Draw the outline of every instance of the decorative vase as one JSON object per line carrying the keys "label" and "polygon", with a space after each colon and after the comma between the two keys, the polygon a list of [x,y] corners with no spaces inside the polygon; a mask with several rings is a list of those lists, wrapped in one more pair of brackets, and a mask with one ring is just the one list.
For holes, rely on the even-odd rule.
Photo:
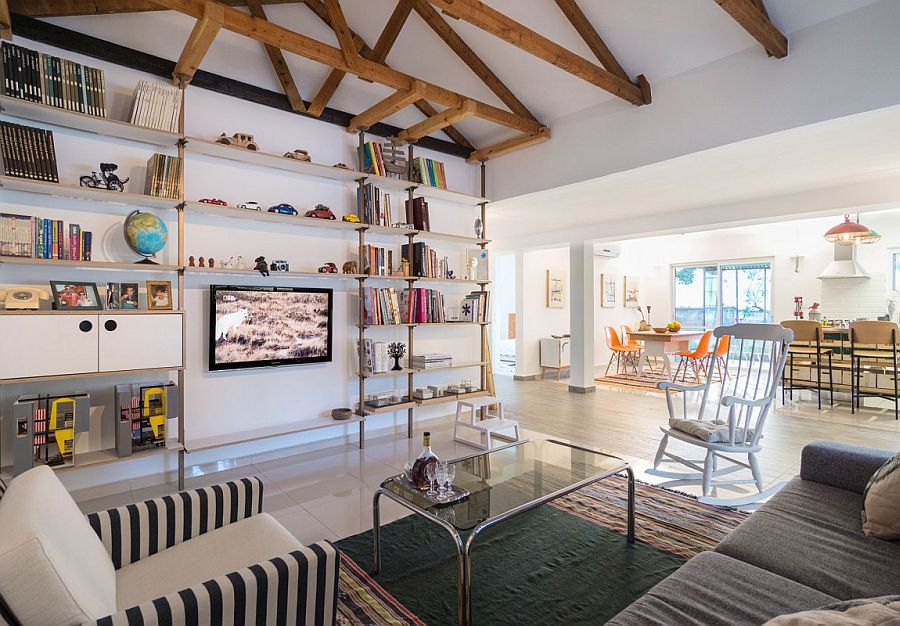
{"label": "decorative vase", "polygon": [[400,355],[392,357],[394,360],[394,364],[391,370],[394,371],[399,371],[403,369],[400,365],[400,358],[402,357],[398,356]]}

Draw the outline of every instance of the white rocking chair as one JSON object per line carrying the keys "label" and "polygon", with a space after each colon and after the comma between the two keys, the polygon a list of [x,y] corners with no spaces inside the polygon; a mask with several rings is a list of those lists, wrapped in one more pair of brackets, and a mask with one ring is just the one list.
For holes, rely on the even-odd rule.
{"label": "white rocking chair", "polygon": [[[673,479],[667,486],[701,484],[703,497],[699,501],[725,506],[746,506],[755,504],[777,492],[785,483],[780,483],[765,490],[757,458],[767,416],[772,406],[787,357],[787,347],[793,339],[793,332],[779,325],[767,324],[738,324],[716,328],[714,354],[725,335],[730,337],[729,349],[725,359],[725,370],[730,371],[731,379],[714,381],[709,375],[704,383],[693,386],[662,381],[657,387],[665,391],[669,416],[668,426],[661,428],[663,436],[649,474]],[[709,497],[710,491],[717,487],[726,487],[740,484],[755,484],[759,493],[731,499]],[[666,450],[670,438],[705,449],[705,458],[701,460],[685,459]],[[702,391],[702,398],[697,416],[688,418],[687,394]],[[663,463],[678,463],[695,471],[669,472],[658,468]],[[682,392],[682,417],[677,417],[673,395],[676,390]],[[750,469],[752,479],[731,478],[715,480],[745,469]],[[718,402],[709,398],[712,387],[722,387]],[[715,417],[707,417],[707,402],[715,402]],[[723,406],[727,411],[727,418],[719,419]],[[747,463],[732,457],[745,454]],[[729,466],[719,467],[720,461],[728,462]]]}

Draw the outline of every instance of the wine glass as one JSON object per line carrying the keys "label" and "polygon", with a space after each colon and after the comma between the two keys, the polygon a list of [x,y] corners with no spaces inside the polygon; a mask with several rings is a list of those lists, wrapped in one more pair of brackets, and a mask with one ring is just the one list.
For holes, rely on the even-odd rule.
{"label": "wine glass", "polygon": [[414,461],[409,461],[404,464],[404,475],[408,480],[412,482],[412,470],[414,466]]}
{"label": "wine glass", "polygon": [[456,469],[453,464],[447,463],[445,472],[444,476],[446,483],[447,497],[452,496],[454,492],[453,489],[453,481],[456,475]]}
{"label": "wine glass", "polygon": [[425,476],[429,483],[429,487],[427,491],[426,490],[426,495],[434,497],[439,493],[434,489],[434,484],[437,477],[437,463],[428,463],[425,468]]}
{"label": "wine glass", "polygon": [[443,461],[439,461],[436,468],[435,476],[438,482],[438,493],[437,500],[444,500],[448,497],[446,491],[446,485],[445,487],[448,464]]}

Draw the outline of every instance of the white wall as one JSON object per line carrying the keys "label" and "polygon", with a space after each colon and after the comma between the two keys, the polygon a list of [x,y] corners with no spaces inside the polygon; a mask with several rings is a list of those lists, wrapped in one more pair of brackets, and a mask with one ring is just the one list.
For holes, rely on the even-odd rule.
{"label": "white wall", "polygon": [[[189,275],[186,281],[187,334],[185,430],[190,439],[295,422],[330,413],[331,408],[355,403],[357,386],[352,359],[356,335],[356,282],[222,276]],[[331,363],[267,370],[215,373],[207,372],[208,285],[212,283],[328,286],[334,289],[334,359]],[[278,153],[297,148],[309,149],[314,162],[354,164],[356,138],[339,127],[189,87],[186,99],[186,133],[212,139],[222,132],[251,131],[264,151]],[[218,261],[240,254],[249,261],[258,255],[289,260],[292,271],[312,271],[327,260],[340,264],[351,257],[357,244],[356,234],[188,214],[186,220],[185,255],[213,257]],[[302,210],[324,202],[339,216],[355,210],[355,190],[352,186],[255,168],[190,154],[186,161],[186,198],[219,197],[233,204],[252,199],[264,206],[287,201]],[[122,239],[121,223],[130,208],[54,199],[23,193],[3,192],[1,211],[48,217],[79,224],[95,233],[94,261],[137,261]],[[102,140],[80,133],[54,128],[61,182],[72,183],[103,161],[118,162],[121,176],[131,176],[125,191],[143,191],[146,162],[157,148],[124,142]],[[6,416],[15,397],[21,393],[85,389],[94,397],[93,422],[101,427],[85,445],[91,450],[113,446],[112,422],[105,416],[112,410],[112,379],[85,379],[59,383],[3,386],[0,407]],[[176,276],[136,273],[3,265],[0,284],[46,285],[50,279],[64,279],[123,282],[162,279],[175,281]],[[423,328],[416,332],[415,352],[445,350],[461,361],[478,361],[480,356],[477,327]],[[112,116],[124,119],[135,83],[147,75],[19,39],[18,43],[105,69]],[[356,427],[342,427],[187,456],[189,464],[342,435],[355,435]],[[436,231],[470,235],[478,209],[429,199],[432,227]],[[418,151],[445,163],[449,185],[457,191],[477,193],[478,170],[458,158]],[[157,456],[134,467],[94,476],[98,482],[117,480],[131,472],[138,475],[163,469]],[[441,256],[447,255],[458,276],[463,273],[465,247],[446,242],[431,243]],[[465,378],[478,379],[478,369],[431,373],[416,380],[420,383],[448,383]],[[405,430],[406,412],[369,417],[368,429],[398,426]],[[159,213],[168,219],[171,241],[159,261],[177,263],[175,212]],[[2,420],[3,459],[11,463],[12,420]],[[376,339],[406,340],[405,329],[375,329],[368,335]],[[405,378],[370,380],[367,392],[390,388],[395,383],[405,388]],[[449,303],[471,290],[471,285],[441,285]],[[400,238],[368,237],[370,243],[393,246],[398,259]],[[449,412],[446,405],[417,410],[417,419]],[[82,486],[84,479],[65,473],[71,487]],[[403,206],[399,194],[393,194],[394,207]]]}
{"label": "white wall", "polygon": [[[526,251],[524,258],[524,269],[522,277],[518,283],[523,290],[523,310],[517,312],[522,318],[522,338],[517,344],[516,376],[530,376],[540,372],[539,342],[542,337],[570,333],[569,278],[569,252],[567,247],[542,250]],[[563,308],[547,308],[546,273],[550,269],[563,272],[566,277],[566,294]]]}
{"label": "white wall", "polygon": [[492,257],[492,292],[491,296],[493,300],[492,313],[492,360],[495,373],[500,366],[499,359],[501,354],[515,353],[515,338],[509,338],[509,314],[515,314],[516,308],[516,285],[515,256],[511,254],[502,254]]}

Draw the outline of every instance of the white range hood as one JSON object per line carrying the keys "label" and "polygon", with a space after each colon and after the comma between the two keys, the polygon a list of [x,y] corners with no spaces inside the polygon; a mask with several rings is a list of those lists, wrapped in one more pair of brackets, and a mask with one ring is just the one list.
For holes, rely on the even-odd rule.
{"label": "white range hood", "polygon": [[856,261],[857,245],[842,245],[834,244],[834,254],[833,261],[818,276],[819,279],[827,280],[836,279],[863,278],[867,279],[871,277],[860,264]]}

